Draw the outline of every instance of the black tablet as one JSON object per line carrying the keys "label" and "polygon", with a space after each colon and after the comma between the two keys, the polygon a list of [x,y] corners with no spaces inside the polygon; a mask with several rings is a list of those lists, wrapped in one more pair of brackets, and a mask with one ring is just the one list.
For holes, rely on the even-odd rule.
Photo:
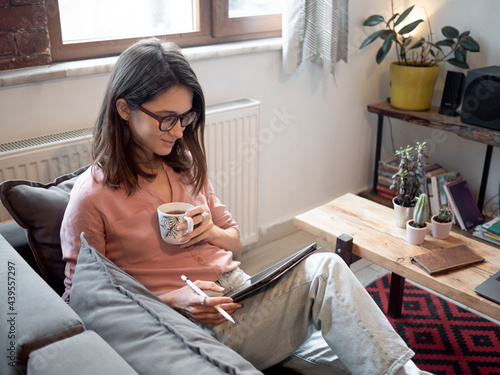
{"label": "black tablet", "polygon": [[313,252],[318,249],[317,244],[313,243],[300,250],[279,262],[253,276],[248,280],[241,284],[225,292],[224,296],[231,297],[235,303],[247,297],[255,292],[259,289],[280,277]]}

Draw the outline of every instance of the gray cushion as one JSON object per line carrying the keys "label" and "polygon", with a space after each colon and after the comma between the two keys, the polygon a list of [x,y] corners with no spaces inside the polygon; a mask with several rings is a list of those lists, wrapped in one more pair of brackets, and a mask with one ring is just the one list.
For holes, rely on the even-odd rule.
{"label": "gray cushion", "polygon": [[107,342],[141,375],[154,374],[262,374],[248,362],[228,347],[222,344],[189,320],[169,307],[137,281],[120,269],[90,246],[89,246],[83,233],[81,237],[82,244],[75,271],[70,297],[70,305],[82,318],[87,328],[96,332]]}
{"label": "gray cushion", "polygon": [[60,243],[60,229],[63,216],[69,200],[70,192],[78,176],[86,170],[88,166],[81,168],[74,172],[61,176],[54,181],[46,184],[25,180],[9,180],[0,184],[0,199],[9,213],[16,222],[28,231],[28,239],[35,258],[43,277],[48,284],[61,296],[64,291],[64,273],[65,263],[62,259],[62,253]]}
{"label": "gray cushion", "polygon": [[0,326],[0,347],[2,354],[0,358],[0,367],[2,374],[18,374],[16,367],[8,366],[11,362],[21,369],[24,369],[27,363],[28,357],[31,352],[51,343],[74,335],[84,331],[83,323],[77,315],[33,270],[9,244],[4,238],[0,235],[0,279],[2,283],[0,290],[0,305],[2,309],[2,322]]}
{"label": "gray cushion", "polygon": [[132,369],[102,338],[92,331],[87,331],[75,336],[57,342],[42,348],[31,353],[28,362],[28,374],[37,375],[74,374],[72,373],[95,375],[137,375],[137,372]]}

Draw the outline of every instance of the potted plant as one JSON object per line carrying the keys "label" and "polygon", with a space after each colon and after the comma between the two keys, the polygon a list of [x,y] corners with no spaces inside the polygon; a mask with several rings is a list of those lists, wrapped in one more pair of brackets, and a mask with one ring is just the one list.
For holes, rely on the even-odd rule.
{"label": "potted plant", "polygon": [[432,234],[434,238],[440,239],[444,239],[448,238],[453,222],[453,214],[451,210],[446,206],[442,206],[437,214],[431,217],[432,230]]}
{"label": "potted plant", "polygon": [[424,173],[423,168],[427,163],[425,159],[429,157],[427,153],[426,142],[416,142],[416,146],[406,146],[406,148],[401,148],[395,153],[399,160],[399,170],[392,177],[392,183],[390,188],[396,190],[396,195],[393,200],[395,215],[395,222],[398,227],[405,228],[407,221],[413,217],[414,208],[417,198],[421,191],[421,187],[424,177]]}
{"label": "potted plant", "polygon": [[427,228],[426,219],[428,218],[429,212],[428,199],[427,195],[424,193],[419,196],[415,207],[413,219],[407,221],[406,225],[407,231],[407,236],[408,242],[415,245],[419,245],[424,243],[425,237],[427,232]]}
{"label": "potted plant", "polygon": [[480,48],[475,39],[470,36],[470,31],[460,32],[452,26],[446,26],[441,29],[444,39],[434,42],[432,29],[429,21],[429,32],[427,38],[419,37],[414,39],[410,34],[425,20],[419,19],[402,26],[403,22],[414,9],[415,5],[410,6],[401,14],[394,11],[393,0],[391,1],[392,16],[386,21],[382,15],[373,15],[367,18],[362,25],[371,27],[383,24],[384,28],[374,32],[365,39],[359,48],[363,48],[380,38],[383,42],[376,55],[376,62],[380,64],[395,44],[397,61],[390,64],[391,92],[391,105],[397,108],[407,110],[427,110],[431,105],[434,88],[440,69],[439,63],[445,61],[459,68],[468,69],[467,58],[467,52],[479,52]]}

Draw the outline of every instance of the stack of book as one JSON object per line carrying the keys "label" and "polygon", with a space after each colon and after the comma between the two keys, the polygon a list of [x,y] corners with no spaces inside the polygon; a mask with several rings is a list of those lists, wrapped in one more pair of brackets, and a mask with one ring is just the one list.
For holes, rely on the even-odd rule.
{"label": "stack of book", "polygon": [[385,161],[379,161],[378,169],[377,188],[377,195],[384,198],[391,200],[396,196],[396,192],[394,189],[390,189],[392,182],[392,177],[399,169],[399,162],[397,158],[395,158]]}
{"label": "stack of book", "polygon": [[456,180],[460,177],[460,173],[455,171],[447,171],[443,168],[432,171],[430,174],[426,175],[426,182],[424,188],[424,192],[428,195],[429,205],[430,212],[431,216],[437,214],[442,206],[446,206],[452,208],[448,202],[448,199],[444,187],[446,183]]}
{"label": "stack of book", "polygon": [[453,180],[445,182],[444,187],[447,201],[453,212],[456,220],[460,226],[462,230],[468,230],[475,226],[484,222],[484,217],[476,202],[471,190],[468,185],[467,182],[460,177],[458,177]]}
{"label": "stack of book", "polygon": [[500,246],[500,216],[499,216],[481,225],[476,226],[473,232],[473,236],[483,239],[499,246]]}

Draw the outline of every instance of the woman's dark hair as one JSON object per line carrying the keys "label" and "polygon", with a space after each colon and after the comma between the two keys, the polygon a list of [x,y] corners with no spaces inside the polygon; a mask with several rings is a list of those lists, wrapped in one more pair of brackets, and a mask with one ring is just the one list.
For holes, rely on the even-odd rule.
{"label": "woman's dark hair", "polygon": [[180,173],[184,184],[193,186],[193,194],[198,195],[205,180],[207,171],[204,143],[205,105],[203,92],[195,74],[186,58],[175,44],[154,38],[137,41],[120,55],[113,70],[99,115],[94,128],[92,152],[93,163],[101,166],[104,176],[103,183],[107,186],[123,188],[131,195],[138,187],[138,176],[153,180],[155,175],[142,170],[139,166],[141,147],[134,142],[128,123],[120,117],[115,106],[118,99],[123,99],[130,105],[139,105],[151,100],[176,86],[185,86],[193,91],[192,109],[197,112],[197,121],[184,129],[183,137],[177,140],[170,154],[162,157],[175,172]]}

